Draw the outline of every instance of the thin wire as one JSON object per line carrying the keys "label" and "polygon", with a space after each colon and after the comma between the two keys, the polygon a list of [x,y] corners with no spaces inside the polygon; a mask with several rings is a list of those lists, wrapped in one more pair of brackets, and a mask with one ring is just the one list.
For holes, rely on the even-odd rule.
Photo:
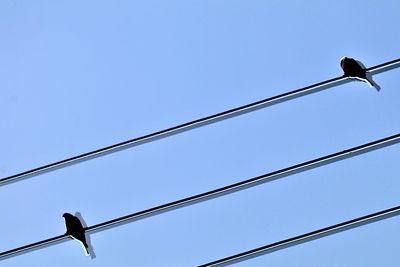
{"label": "thin wire", "polygon": [[269,253],[307,242],[344,231],[389,218],[400,215],[400,205],[392,208],[364,216],[327,227],[314,231],[290,238],[276,242],[244,252],[240,253],[224,258],[198,266],[199,267],[205,267],[226,266],[243,261]]}
{"label": "thin wire", "polygon": [[[245,105],[195,120],[156,132],[115,144],[52,163],[45,165],[9,176],[0,179],[0,185],[13,182],[19,179],[31,177],[46,172],[51,171],[94,158],[125,149],[147,143],[173,135],[220,121],[247,113],[273,105],[313,93],[338,85],[348,82],[348,77],[340,76],[338,77],[321,82],[292,91],[271,97]],[[391,61],[380,64],[367,69],[372,74],[380,73],[386,71],[396,68],[400,66],[400,59],[396,59]]]}
{"label": "thin wire", "polygon": [[[120,225],[160,214],[190,205],[205,201],[252,187],[281,178],[325,165],[379,149],[396,144],[400,142],[400,133],[391,136],[345,150],[331,154],[305,162],[285,168],[255,177],[203,193],[192,196],[151,208],[121,217],[104,222],[85,228],[86,232],[96,232]],[[62,235],[56,237],[0,253],[0,259],[14,256],[42,246],[46,246],[52,243],[65,240],[68,236]]]}

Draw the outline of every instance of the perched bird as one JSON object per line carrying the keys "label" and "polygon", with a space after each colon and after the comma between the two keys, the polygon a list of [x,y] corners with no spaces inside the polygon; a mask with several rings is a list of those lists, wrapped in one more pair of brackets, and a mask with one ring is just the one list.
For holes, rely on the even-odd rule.
{"label": "perched bird", "polygon": [[85,231],[79,218],[69,213],[65,213],[61,216],[64,218],[65,222],[66,230],[66,234],[70,236],[76,240],[80,242],[84,249],[86,257],[90,254],[89,251],[89,247],[86,241],[85,232]]}
{"label": "perched bird", "polygon": [[379,92],[380,88],[372,79],[367,77],[367,72],[363,65],[356,60],[352,58],[345,57],[341,57],[340,65],[344,72],[344,76],[357,79],[367,83],[370,87],[374,87]]}

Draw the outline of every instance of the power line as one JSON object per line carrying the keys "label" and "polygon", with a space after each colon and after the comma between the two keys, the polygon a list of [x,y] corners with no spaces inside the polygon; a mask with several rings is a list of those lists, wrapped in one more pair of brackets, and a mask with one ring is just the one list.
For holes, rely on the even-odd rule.
{"label": "power line", "polygon": [[[226,195],[258,185],[291,175],[342,160],[379,149],[396,144],[400,142],[400,133],[381,139],[380,139],[358,146],[301,163],[242,181],[209,191],[168,203],[141,211],[114,219],[85,228],[87,232],[96,232],[134,221],[157,215],[176,209]],[[0,253],[0,259],[14,256],[31,250],[37,248],[60,242],[68,238],[64,235],[60,235],[55,237],[24,246]]]}
{"label": "power line", "polygon": [[314,231],[290,238],[276,242],[244,252],[240,253],[224,258],[198,266],[199,267],[206,267],[225,266],[256,257],[275,251],[283,249],[330,235],[378,221],[400,215],[400,205],[392,208],[364,216],[327,227]]}
{"label": "power line", "polygon": [[[303,96],[336,86],[348,82],[348,77],[340,76],[335,78],[331,79],[298,89],[251,103],[212,115],[198,119],[169,128],[132,139],[112,145],[95,150],[59,161],[45,165],[9,176],[0,179],[0,186],[12,182],[18,179],[31,177],[46,172],[51,171],[74,164],[111,153],[164,138],[173,135],[210,124],[257,110],[263,108]],[[372,67],[367,69],[371,74],[376,74],[396,68],[400,66],[400,59],[396,59]]]}

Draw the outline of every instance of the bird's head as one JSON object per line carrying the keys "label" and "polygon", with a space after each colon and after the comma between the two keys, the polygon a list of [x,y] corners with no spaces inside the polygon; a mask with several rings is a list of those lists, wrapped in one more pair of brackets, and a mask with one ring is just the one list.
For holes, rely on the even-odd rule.
{"label": "bird's head", "polygon": [[69,213],[65,213],[61,216],[64,218],[69,218],[74,216]]}

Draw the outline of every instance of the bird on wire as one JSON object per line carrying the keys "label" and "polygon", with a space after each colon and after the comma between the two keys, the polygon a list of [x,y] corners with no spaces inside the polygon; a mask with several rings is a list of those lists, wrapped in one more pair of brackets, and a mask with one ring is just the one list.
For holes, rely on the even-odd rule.
{"label": "bird on wire", "polygon": [[340,61],[340,65],[343,70],[344,74],[344,76],[355,79],[360,80],[367,83],[370,87],[374,87],[378,92],[380,90],[380,86],[374,82],[368,73],[363,64],[356,60],[352,58],[346,57],[342,57]]}
{"label": "bird on wire", "polygon": [[88,244],[87,244],[85,235],[85,231],[79,218],[69,213],[65,213],[61,216],[65,219],[66,233],[64,234],[68,235],[74,239],[81,243],[81,244],[84,249],[85,255],[88,256],[90,255],[89,248]]}

